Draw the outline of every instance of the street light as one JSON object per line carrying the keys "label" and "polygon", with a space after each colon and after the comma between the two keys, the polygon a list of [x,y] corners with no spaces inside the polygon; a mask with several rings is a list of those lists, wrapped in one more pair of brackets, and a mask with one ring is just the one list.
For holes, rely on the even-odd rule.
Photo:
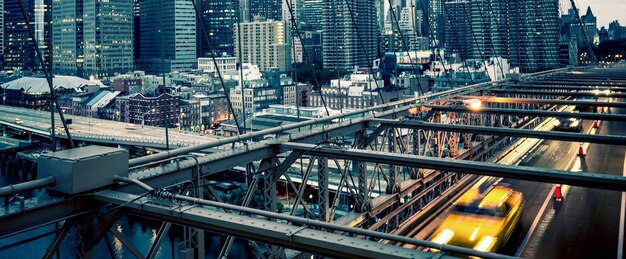
{"label": "street light", "polygon": [[142,115],[142,128],[144,127],[145,123],[145,117],[147,114],[155,112],[157,110],[154,108],[150,110]]}
{"label": "street light", "polygon": [[120,116],[119,118],[120,114],[120,111],[115,111],[113,120],[116,121],[116,117],[119,122],[120,118]]}

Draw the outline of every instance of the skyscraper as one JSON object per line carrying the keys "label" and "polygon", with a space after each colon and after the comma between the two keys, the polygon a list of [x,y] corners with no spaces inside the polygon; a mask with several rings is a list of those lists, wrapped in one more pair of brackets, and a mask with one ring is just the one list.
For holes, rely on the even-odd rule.
{"label": "skyscraper", "polygon": [[272,68],[277,68],[283,71],[291,68],[292,57],[290,30],[291,26],[287,26],[285,21],[256,21],[241,23],[240,26],[241,36],[239,36],[239,30],[235,29],[234,33],[237,46],[241,38],[242,49],[240,54],[238,47],[235,49],[236,57],[242,56],[243,63],[249,63],[258,66],[261,71],[266,71]]}
{"label": "skyscraper", "polygon": [[178,71],[189,71],[197,64],[196,49],[196,17],[193,5],[189,0],[140,0],[140,10],[141,22],[140,26],[141,46],[141,59],[137,60],[137,69],[143,70],[147,73],[158,74],[163,72]]}
{"label": "skyscraper", "polygon": [[204,34],[205,32],[210,37],[211,45],[213,51],[215,55],[219,56],[225,53],[230,56],[234,56],[234,44],[233,25],[239,21],[240,9],[240,0],[200,0],[198,7],[200,10],[202,23],[205,28],[200,28],[200,23],[197,24],[197,40],[198,44],[197,53],[197,57],[208,57],[210,56],[208,43]]}
{"label": "skyscraper", "polygon": [[509,47],[509,56],[512,66],[519,67],[521,72],[533,72],[556,68],[559,63],[559,4],[557,0],[508,0],[508,12],[506,12],[509,26],[509,35],[508,39]]}
{"label": "skyscraper", "polygon": [[323,4],[324,6],[323,0],[301,0],[301,4],[298,10],[298,16],[300,19],[299,21],[309,30],[314,31],[323,30],[323,23],[321,22],[324,18],[324,11]]}
{"label": "skyscraper", "polygon": [[133,0],[110,0],[106,1],[86,0],[67,1],[61,0],[53,0],[52,19],[54,21],[52,37],[53,47],[53,69],[57,74],[75,75],[83,77],[103,77],[110,76],[116,73],[124,73],[133,69]]}
{"label": "skyscraper", "polygon": [[445,45],[449,51],[459,53],[462,59],[485,59],[496,56],[504,57],[510,60],[512,65],[519,67],[521,72],[532,72],[554,68],[558,67],[559,53],[559,23],[558,0],[480,0],[476,1],[464,0],[445,0],[445,12],[446,16]]}
{"label": "skyscraper", "polygon": [[283,0],[249,0],[249,21],[254,21],[255,17],[261,17],[262,19],[269,20],[278,21],[282,20],[282,4]]}
{"label": "skyscraper", "polygon": [[[35,48],[30,38],[28,28],[20,8],[19,2],[15,1],[5,1],[3,5],[4,11],[3,31],[4,61],[2,70],[39,70],[41,67],[36,56]],[[50,23],[51,15],[49,11],[51,0],[24,0],[23,5],[28,19],[31,25],[42,54],[47,65],[49,65],[50,51],[49,52],[50,40]]]}
{"label": "skyscraper", "polygon": [[[324,68],[329,69],[339,68],[344,69],[351,69],[356,66],[367,67],[371,66],[373,61],[378,55],[378,41],[379,29],[377,25],[377,18],[375,0],[348,0],[350,8],[346,5],[345,0],[324,0],[324,15],[323,24],[324,30],[323,53],[323,64]],[[352,10],[353,18],[349,10]]]}

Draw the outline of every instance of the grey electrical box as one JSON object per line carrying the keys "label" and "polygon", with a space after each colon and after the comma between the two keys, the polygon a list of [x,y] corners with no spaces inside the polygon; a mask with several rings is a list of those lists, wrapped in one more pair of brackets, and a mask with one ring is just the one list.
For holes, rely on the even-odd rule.
{"label": "grey electrical box", "polygon": [[55,176],[55,185],[49,189],[67,194],[75,194],[103,187],[114,183],[114,176],[128,176],[128,170],[129,158],[128,151],[122,149],[100,146],[88,146],[43,154],[38,158],[38,172],[41,177]]}

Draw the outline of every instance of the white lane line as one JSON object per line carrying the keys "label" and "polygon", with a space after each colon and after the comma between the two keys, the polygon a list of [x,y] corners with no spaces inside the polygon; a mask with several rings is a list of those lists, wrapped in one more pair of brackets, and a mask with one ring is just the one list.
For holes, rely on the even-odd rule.
{"label": "white lane line", "polygon": [[[539,223],[542,218],[546,208],[553,196],[557,184],[553,184],[540,210],[534,220],[522,243],[521,244],[518,249],[515,256],[520,257],[523,251],[528,243]],[[578,155],[574,155],[565,168],[577,172],[583,171],[580,169],[581,165],[581,160]],[[565,195],[569,191],[570,187],[566,185],[562,185],[562,194]],[[591,126],[588,131],[588,134],[595,134],[599,131]],[[583,149],[586,155],[590,143],[583,143]],[[621,211],[624,211],[623,207]],[[578,151],[578,148],[575,149]],[[624,196],[626,193],[623,193]]]}
{"label": "white lane line", "polygon": [[550,202],[552,198],[552,194],[554,193],[556,185],[553,185],[548,194],[540,210],[534,220],[532,224],[523,241],[519,247],[515,255],[516,257],[520,257],[524,249],[530,240],[530,239],[543,215],[545,210]]}
{"label": "white lane line", "polygon": [[[626,192],[622,192],[621,203],[620,215],[619,232],[618,244],[617,259],[622,259],[624,254],[623,255],[624,239],[624,232],[626,213]],[[626,176],[626,153],[625,155],[623,169],[623,176]]]}

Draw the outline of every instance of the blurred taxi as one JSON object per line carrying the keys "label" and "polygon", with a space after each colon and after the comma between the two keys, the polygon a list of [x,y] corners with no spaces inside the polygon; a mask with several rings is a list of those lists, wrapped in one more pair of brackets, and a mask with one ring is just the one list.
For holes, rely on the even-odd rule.
{"label": "blurred taxi", "polygon": [[486,194],[483,197],[476,189],[472,188],[461,197],[454,206],[452,211],[433,233],[429,239],[434,243],[461,246],[466,247],[485,252],[493,252],[500,248],[508,239],[518,224],[520,219],[523,207],[523,194],[510,188],[502,186],[496,186]]}

